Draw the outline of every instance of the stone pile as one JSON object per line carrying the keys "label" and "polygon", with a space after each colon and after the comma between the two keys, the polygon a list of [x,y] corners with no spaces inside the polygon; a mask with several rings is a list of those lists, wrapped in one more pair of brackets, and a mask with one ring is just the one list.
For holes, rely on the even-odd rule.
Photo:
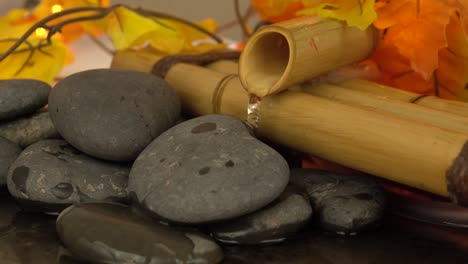
{"label": "stone pile", "polygon": [[176,94],[164,80],[150,74],[119,70],[99,69],[74,74],[61,81],[52,89],[46,83],[30,80],[0,80],[0,184],[5,185],[24,210],[57,214],[57,232],[64,245],[76,257],[86,261],[102,263],[219,263],[223,257],[221,244],[241,244],[248,245],[277,243],[294,236],[305,228],[319,228],[336,234],[351,235],[376,225],[383,214],[385,198],[378,185],[366,178],[342,175],[309,169],[290,169],[284,157],[271,147],[254,137],[241,120],[223,115],[210,115],[181,121],[181,104]]}

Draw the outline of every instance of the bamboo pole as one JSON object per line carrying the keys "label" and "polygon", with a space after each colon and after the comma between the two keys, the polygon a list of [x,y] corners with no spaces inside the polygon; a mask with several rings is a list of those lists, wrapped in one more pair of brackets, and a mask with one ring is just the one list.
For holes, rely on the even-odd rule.
{"label": "bamboo pole", "polygon": [[[111,63],[111,68],[132,70],[146,72],[151,72],[152,69],[155,63],[166,55],[152,51],[120,51],[115,54]],[[208,64],[206,67],[213,70],[226,73],[238,73],[238,63],[233,61],[227,60],[221,60]]]}
{"label": "bamboo pole", "polygon": [[[444,196],[449,196],[457,203],[468,206],[468,155],[467,134],[458,133],[381,113],[351,106],[299,92],[286,92],[276,95],[263,98],[259,106],[258,135],[265,138],[303,152],[308,153],[345,166]],[[181,99],[185,111],[198,115],[213,114],[213,96],[219,88],[219,82],[227,75],[204,68],[180,63],[173,66],[165,78],[177,92]],[[249,98],[239,79],[232,77],[219,97],[220,103],[219,113],[232,115],[245,120]]]}
{"label": "bamboo pole", "polygon": [[317,96],[340,102],[359,107],[364,107],[370,110],[382,113],[387,113],[396,116],[413,120],[438,127],[451,130],[457,132],[468,134],[468,118],[461,116],[433,109],[418,105],[396,100],[389,99],[386,97],[353,90],[334,85],[321,83],[313,85],[303,86],[302,91]]}
{"label": "bamboo pole", "polygon": [[332,20],[320,20],[310,17],[301,17],[265,27],[251,37],[243,50],[240,60],[239,73],[243,84],[251,93],[261,97],[284,90],[295,84],[301,83],[335,68],[365,59],[372,53],[375,45],[375,30],[371,27],[364,31],[348,26],[344,23]]}
{"label": "bamboo pole", "polygon": [[421,97],[421,95],[416,93],[401,90],[391,87],[364,80],[349,80],[339,84],[341,85],[339,86],[356,91],[364,92],[402,101],[409,102],[430,108],[466,117],[468,117],[468,103],[444,99],[434,96],[429,96]]}

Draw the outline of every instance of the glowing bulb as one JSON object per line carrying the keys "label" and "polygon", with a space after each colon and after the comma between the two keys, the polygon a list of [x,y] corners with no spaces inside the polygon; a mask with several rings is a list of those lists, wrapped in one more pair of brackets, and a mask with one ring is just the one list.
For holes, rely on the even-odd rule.
{"label": "glowing bulb", "polygon": [[63,7],[61,5],[57,4],[56,4],[52,6],[51,9],[52,13],[57,13],[63,10]]}
{"label": "glowing bulb", "polygon": [[42,28],[37,28],[35,31],[35,35],[38,37],[43,38],[47,37],[48,32],[47,31],[46,29]]}

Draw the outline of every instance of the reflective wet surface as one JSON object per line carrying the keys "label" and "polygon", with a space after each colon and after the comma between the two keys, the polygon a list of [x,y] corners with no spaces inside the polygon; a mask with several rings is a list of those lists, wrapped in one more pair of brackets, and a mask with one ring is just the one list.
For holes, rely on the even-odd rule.
{"label": "reflective wet surface", "polygon": [[[263,246],[224,247],[225,258],[223,263],[314,263],[318,264],[391,263],[468,263],[468,229],[443,228],[408,220],[394,216],[388,215],[380,228],[354,237],[343,238],[325,234],[312,229],[303,232],[294,239],[277,245]],[[49,264],[53,263],[70,264],[85,263],[72,260],[64,255],[64,251],[55,231],[55,215],[31,214],[21,212],[5,190],[0,190],[0,264]]]}

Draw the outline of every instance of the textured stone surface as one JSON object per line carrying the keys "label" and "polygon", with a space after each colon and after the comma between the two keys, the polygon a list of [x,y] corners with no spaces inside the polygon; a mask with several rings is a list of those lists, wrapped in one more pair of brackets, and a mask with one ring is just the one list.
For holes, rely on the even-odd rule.
{"label": "textured stone surface", "polygon": [[281,242],[293,235],[307,224],[312,215],[312,209],[306,194],[304,194],[295,188],[288,187],[284,193],[273,203],[251,214],[228,221],[219,223],[210,228],[213,237],[218,241],[231,244],[251,244],[274,243]]}
{"label": "textured stone surface", "polygon": [[60,137],[51,120],[48,112],[37,112],[37,113],[11,121],[5,122],[0,122],[0,136],[1,136],[21,146],[21,147],[25,147],[44,139],[56,138]]}
{"label": "textured stone surface", "polygon": [[32,113],[47,104],[50,89],[50,85],[41,81],[29,79],[11,79],[9,80],[0,80],[0,120],[11,119],[23,115]]}
{"label": "textured stone surface", "polygon": [[9,192],[17,199],[27,205],[35,206],[39,210],[59,210],[73,203],[93,201],[119,201],[123,202],[127,200],[127,189],[129,166],[98,160],[81,153],[62,140],[44,140],[30,146],[23,151],[10,168],[7,181]]}
{"label": "textured stone surface", "polygon": [[67,248],[76,256],[94,263],[121,263],[144,264],[169,263],[219,263],[223,257],[222,251],[216,243],[206,236],[192,231],[177,230],[161,224],[138,213],[123,205],[109,204],[83,204],[72,206],[64,210],[57,219],[57,230],[60,238]]}
{"label": "textured stone surface", "polygon": [[369,178],[358,176],[352,176],[317,170],[307,169],[295,169],[291,171],[291,182],[301,187],[305,188],[313,204],[314,211],[319,220],[319,224],[325,229],[329,231],[344,235],[353,234],[375,225],[381,218],[383,214],[385,206],[385,195],[383,190],[373,181]]}
{"label": "textured stone surface", "polygon": [[268,204],[280,195],[286,186],[289,178],[289,169],[285,160],[274,150],[250,135],[245,125],[239,120],[231,117],[219,115],[210,115],[189,120],[174,127],[164,133],[150,144],[138,158],[132,168],[129,180],[129,191],[134,192],[139,202],[146,208],[155,214],[173,221],[187,223],[201,223],[233,218],[255,211]]}
{"label": "textured stone surface", "polygon": [[8,170],[11,165],[15,160],[21,152],[22,150],[19,146],[8,140],[2,137],[0,137],[0,185],[5,185],[7,176]]}
{"label": "textured stone surface", "polygon": [[118,161],[132,161],[156,137],[175,124],[180,114],[180,103],[178,97],[168,84],[162,79],[147,73],[120,70],[101,69],[81,72],[67,77],[56,85],[49,96],[49,109],[53,122],[64,139],[78,149],[92,156],[104,159]]}

